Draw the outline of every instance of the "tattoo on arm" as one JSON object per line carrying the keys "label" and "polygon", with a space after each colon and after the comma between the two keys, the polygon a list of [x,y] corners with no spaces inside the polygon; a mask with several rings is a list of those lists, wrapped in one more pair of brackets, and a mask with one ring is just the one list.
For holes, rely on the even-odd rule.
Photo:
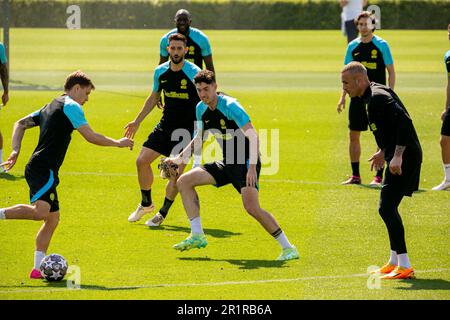
{"label": "tattoo on arm", "polygon": [[406,148],[406,146],[401,146],[397,145],[395,149],[395,156],[402,156],[403,153]]}
{"label": "tattoo on arm", "polygon": [[36,126],[36,124],[31,116],[27,116],[29,117],[22,118],[22,119],[18,121],[18,124],[22,127],[26,129],[28,129]]}

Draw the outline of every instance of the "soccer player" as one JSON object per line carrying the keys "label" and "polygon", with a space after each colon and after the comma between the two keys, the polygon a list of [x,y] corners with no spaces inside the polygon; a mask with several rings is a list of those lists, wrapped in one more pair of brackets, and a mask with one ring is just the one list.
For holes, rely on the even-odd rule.
{"label": "soccer player", "polygon": [[[448,78],[447,76],[446,101],[444,111],[441,116],[442,121],[443,121],[441,129],[441,138],[440,142],[444,169],[444,179],[442,183],[432,188],[432,190],[443,190],[450,189],[450,49],[445,55],[444,59],[446,66],[447,72]],[[450,23],[448,26],[448,38],[450,41]]]}
{"label": "soccer player", "polygon": [[414,277],[414,271],[409,260],[406,247],[404,227],[398,209],[403,196],[411,196],[414,191],[418,190],[422,158],[422,149],[410,116],[399,98],[392,89],[384,85],[369,81],[366,68],[360,62],[351,62],[345,66],[341,73],[342,88],[352,97],[360,97],[367,107],[369,126],[373,133],[379,149],[370,159],[371,163],[371,169],[380,169],[386,160],[387,167],[381,190],[379,206],[379,213],[387,227],[391,248],[389,261],[377,271],[383,274],[382,279],[405,279]]}
{"label": "soccer player", "polygon": [[[151,189],[153,182],[153,173],[151,165],[160,155],[170,156],[175,147],[181,146],[178,152],[182,150],[192,138],[195,119],[195,107],[199,100],[193,80],[200,68],[184,59],[187,49],[185,36],[176,33],[169,36],[169,45],[167,49],[171,60],[158,66],[155,70],[154,75],[153,91],[147,98],[136,119],[126,125],[125,137],[133,138],[141,123],[158,102],[163,91],[165,104],[162,118],[151,133],[142,148],[136,162],[138,175],[138,179],[141,191],[142,199],[136,210],[128,218],[129,223],[139,221],[147,213],[154,212],[154,206],[151,195]],[[178,192],[176,184],[176,177],[171,177],[167,183],[164,203],[160,210],[150,219],[145,224],[150,227],[159,226],[165,218]],[[172,136],[181,130],[186,133],[187,137]],[[184,168],[183,164],[179,169],[180,175]]]}
{"label": "soccer player", "polygon": [[367,0],[339,0],[340,5],[342,9],[341,15],[343,26],[343,30],[347,38],[348,43],[356,39],[358,35],[358,31],[354,22],[354,19],[363,11],[363,7],[367,6]]}
{"label": "soccer player", "polygon": [[[2,95],[0,108],[6,105],[9,99],[9,77],[7,65],[7,59],[4,46],[1,42],[0,45],[0,76],[3,88],[3,93]],[[3,154],[3,137],[1,131],[0,132],[0,163],[4,162],[3,161],[2,152]],[[5,170],[3,166],[0,166],[0,172],[4,171]]]}
{"label": "soccer player", "polygon": [[70,142],[73,130],[77,130],[88,142],[102,146],[133,147],[133,140],[126,138],[115,140],[93,131],[86,121],[82,107],[88,100],[88,96],[95,87],[89,77],[81,71],[77,71],[70,74],[66,79],[64,87],[65,93],[35,112],[17,121],[14,126],[12,140],[12,151],[5,164],[8,171],[15,165],[20,152],[22,139],[26,130],[38,126],[40,130],[39,142],[25,169],[25,177],[30,189],[30,205],[21,204],[6,208],[0,209],[0,219],[18,219],[35,220],[44,222],[36,237],[36,249],[34,255],[34,267],[29,277],[35,279],[42,278],[39,269],[41,261],[45,256],[53,234],[59,222],[60,213],[58,197],[56,189],[59,183],[58,173],[63,161]]}
{"label": "soccer player", "polygon": [[185,56],[185,59],[197,65],[201,69],[203,69],[203,62],[204,62],[206,69],[214,72],[214,67],[210,43],[208,38],[201,30],[191,27],[192,19],[191,14],[186,9],[181,9],[176,12],[174,20],[176,27],[162,37],[160,43],[160,60],[159,64],[165,63],[169,58],[169,54],[167,49],[169,42],[169,36],[175,33],[179,33],[185,36],[187,40],[187,46],[188,50]]}
{"label": "soccer player", "polygon": [[[354,20],[356,24],[361,36],[348,44],[344,65],[354,60],[360,62],[366,67],[369,79],[371,81],[382,84],[386,84],[386,68],[389,75],[389,87],[394,90],[395,80],[395,73],[393,61],[390,49],[387,42],[381,38],[373,34],[375,29],[375,19],[370,12],[364,11]],[[361,152],[360,137],[361,131],[366,131],[368,127],[368,122],[366,113],[362,99],[358,97],[354,97],[350,99],[349,112],[349,141],[349,150],[352,172],[352,176],[341,184],[361,184],[361,180],[359,168],[359,164]],[[381,185],[383,170],[379,169],[370,185],[377,186]],[[345,107],[346,93],[343,91],[339,102],[337,108],[339,114]]]}
{"label": "soccer player", "polygon": [[258,221],[268,233],[272,235],[280,244],[282,252],[276,260],[289,260],[299,258],[297,248],[291,244],[273,216],[260,207],[258,191],[259,187],[258,179],[261,166],[259,155],[259,143],[257,134],[246,112],[236,99],[226,95],[217,93],[217,86],[214,73],[208,70],[203,70],[196,75],[194,79],[201,100],[196,107],[196,135],[189,145],[175,158],[165,160],[180,165],[189,161],[192,151],[201,150],[203,130],[207,130],[214,134],[223,151],[223,160],[210,163],[192,169],[179,177],[177,183],[191,227],[191,233],[189,237],[174,246],[175,250],[186,250],[205,247],[207,243],[200,220],[199,201],[195,187],[203,185],[213,185],[220,187],[231,183],[241,195],[244,207],[248,213]]}

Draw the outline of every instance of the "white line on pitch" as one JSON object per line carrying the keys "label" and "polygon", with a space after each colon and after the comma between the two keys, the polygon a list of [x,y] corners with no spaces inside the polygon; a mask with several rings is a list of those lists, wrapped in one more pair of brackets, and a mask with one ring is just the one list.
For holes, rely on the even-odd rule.
{"label": "white line on pitch", "polygon": [[[82,290],[87,291],[91,290],[106,291],[115,291],[135,289],[167,288],[170,287],[188,287],[211,286],[243,285],[252,284],[260,284],[284,282],[308,281],[311,280],[329,280],[345,278],[349,278],[368,277],[368,274],[351,274],[353,275],[318,276],[304,277],[298,278],[258,280],[240,281],[215,282],[197,283],[191,283],[159,284],[136,286],[108,287],[103,288],[99,286],[98,289],[84,288],[81,284],[81,289],[77,290],[71,290],[67,288],[53,288],[16,290],[4,290],[0,291],[0,294],[40,292],[67,291],[74,291],[74,292]],[[433,273],[450,271],[450,268],[445,268],[441,269],[419,270],[415,273]]]}

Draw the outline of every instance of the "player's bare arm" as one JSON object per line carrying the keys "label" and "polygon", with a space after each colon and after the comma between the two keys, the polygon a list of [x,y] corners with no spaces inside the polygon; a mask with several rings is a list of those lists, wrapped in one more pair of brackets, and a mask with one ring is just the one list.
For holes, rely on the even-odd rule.
{"label": "player's bare arm", "polygon": [[392,64],[387,66],[386,66],[388,73],[388,81],[389,87],[393,90],[394,90],[396,79],[396,75],[395,71],[394,64]]}
{"label": "player's bare arm", "polygon": [[402,173],[402,169],[401,169],[403,157],[403,153],[406,148],[406,146],[401,146],[397,145],[395,149],[394,156],[390,162],[389,167],[390,170],[392,174],[396,174],[401,175]]}
{"label": "player's bare arm", "polygon": [[257,181],[257,175],[256,166],[258,161],[259,155],[259,140],[258,135],[256,131],[251,122],[246,123],[241,129],[249,141],[250,156],[249,161],[249,168],[247,174],[247,186],[256,187]]}
{"label": "player's bare arm", "polygon": [[17,121],[14,125],[12,139],[12,151],[6,162],[0,165],[4,165],[8,171],[13,168],[18,158],[20,152],[21,146],[25,131],[36,126],[36,124],[30,115],[23,118]]}
{"label": "player's bare arm", "polygon": [[446,112],[450,107],[450,74],[448,77],[447,86],[446,97],[446,101],[444,110],[441,115],[441,119],[442,121],[444,120],[444,116]]}
{"label": "player's bare arm", "polygon": [[346,96],[346,92],[343,90],[339,101],[337,107],[337,112],[340,113],[345,109]]}
{"label": "player's bare arm", "polygon": [[147,98],[141,110],[135,120],[132,121],[128,123],[125,127],[125,132],[124,136],[128,138],[133,139],[138,129],[140,124],[145,118],[153,109],[158,102],[160,98],[161,93],[159,92],[152,92]]}
{"label": "player's bare arm", "polygon": [[203,58],[205,65],[206,69],[211,71],[214,72],[215,72],[214,67],[212,55],[207,56],[203,57]]}
{"label": "player's bare arm", "polygon": [[6,105],[9,99],[9,75],[8,71],[7,66],[6,64],[0,64],[0,76],[3,87],[2,104],[5,105]]}
{"label": "player's bare arm", "polygon": [[86,124],[81,126],[77,129],[84,138],[89,142],[96,145],[103,146],[113,146],[122,148],[125,147],[129,147],[131,150],[134,144],[132,139],[126,137],[118,140],[110,138],[103,135],[92,130],[90,126]]}

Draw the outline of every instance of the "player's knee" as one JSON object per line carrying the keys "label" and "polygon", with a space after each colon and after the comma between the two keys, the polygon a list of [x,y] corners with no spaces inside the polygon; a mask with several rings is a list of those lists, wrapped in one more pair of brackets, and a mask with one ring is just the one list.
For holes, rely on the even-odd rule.
{"label": "player's knee", "polygon": [[147,167],[149,166],[148,160],[147,162],[145,158],[139,156],[136,160],[136,165],[138,168]]}
{"label": "player's knee", "polygon": [[259,211],[259,206],[257,204],[250,202],[245,202],[244,205],[244,207],[248,214],[249,214],[255,217],[258,215]]}
{"label": "player's knee", "polygon": [[177,189],[181,191],[182,190],[189,187],[191,185],[190,178],[186,175],[183,174],[177,179],[176,184]]}

